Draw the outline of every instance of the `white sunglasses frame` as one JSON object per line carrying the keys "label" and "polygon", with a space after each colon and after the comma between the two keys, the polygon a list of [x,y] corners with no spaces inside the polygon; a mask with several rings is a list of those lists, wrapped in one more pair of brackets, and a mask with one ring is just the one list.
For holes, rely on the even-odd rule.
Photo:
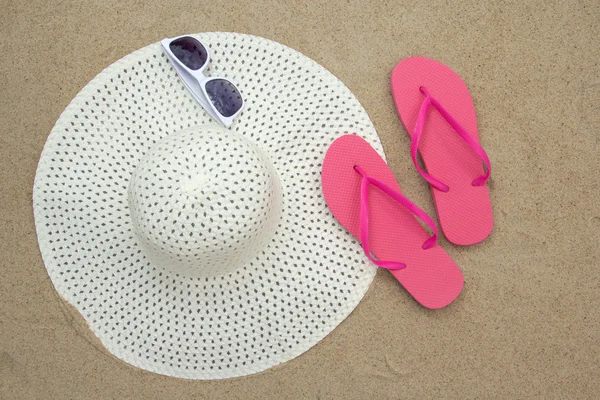
{"label": "white sunglasses frame", "polygon": [[[208,77],[203,73],[210,61],[210,49],[206,46],[198,39],[191,35],[182,35],[176,37],[163,39],[160,43],[163,51],[174,68],[187,89],[194,98],[212,117],[226,127],[230,127],[237,116],[243,109],[245,105],[245,101],[237,85],[229,79],[222,77]],[[206,91],[206,84],[211,81],[222,79],[232,84],[241,96],[242,105],[238,111],[231,116],[227,117],[221,114],[210,100]],[[196,70],[193,70],[184,65],[172,52],[169,45],[172,41],[185,37],[189,37],[197,41],[206,49],[207,55],[206,61],[202,67]]]}

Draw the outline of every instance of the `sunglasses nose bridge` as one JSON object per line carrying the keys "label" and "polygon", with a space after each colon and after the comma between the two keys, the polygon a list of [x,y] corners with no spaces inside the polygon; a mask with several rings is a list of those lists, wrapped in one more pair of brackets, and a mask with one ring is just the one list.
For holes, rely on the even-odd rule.
{"label": "sunglasses nose bridge", "polygon": [[205,70],[206,70],[206,66],[203,67],[197,70],[190,70],[191,73],[194,78],[201,84],[205,84],[208,79],[209,81],[210,77],[206,75]]}

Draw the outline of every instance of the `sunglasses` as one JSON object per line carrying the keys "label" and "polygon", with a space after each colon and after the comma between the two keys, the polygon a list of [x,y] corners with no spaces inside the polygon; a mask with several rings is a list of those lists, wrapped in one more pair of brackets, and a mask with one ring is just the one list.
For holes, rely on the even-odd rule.
{"label": "sunglasses", "polygon": [[178,37],[163,39],[160,46],[173,66],[186,87],[192,95],[212,117],[226,127],[230,127],[236,117],[244,107],[244,101],[239,90],[230,80],[220,77],[206,77],[203,72],[209,63],[210,59],[209,49],[197,39],[190,36],[182,36]]}

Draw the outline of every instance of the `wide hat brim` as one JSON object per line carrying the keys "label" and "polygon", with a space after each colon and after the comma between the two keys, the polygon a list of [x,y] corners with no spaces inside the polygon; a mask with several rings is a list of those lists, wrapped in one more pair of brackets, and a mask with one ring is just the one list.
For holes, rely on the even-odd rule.
{"label": "wide hat brim", "polygon": [[377,269],[367,261],[358,242],[338,224],[327,208],[321,192],[320,170],[327,147],[339,136],[353,132],[362,136],[383,156],[378,137],[368,115],[347,87],[324,68],[292,49],[264,38],[232,33],[203,33],[194,35],[210,48],[212,60],[206,74],[231,78],[245,97],[246,107],[230,129],[252,140],[272,160],[282,185],[283,207],[280,223],[269,245],[235,272],[225,276],[192,279],[154,267],[145,256],[134,235],[127,200],[127,189],[132,172],[141,158],[157,142],[168,135],[191,126],[216,123],[189,95],[156,42],[113,63],[86,85],[63,112],[49,136],[40,159],[35,180],[33,198],[36,228],[42,257],[51,280],[61,296],[77,308],[104,346],[115,356],[135,366],[161,374],[192,379],[218,379],[254,374],[300,355],[322,339],[352,312],[367,290]]}

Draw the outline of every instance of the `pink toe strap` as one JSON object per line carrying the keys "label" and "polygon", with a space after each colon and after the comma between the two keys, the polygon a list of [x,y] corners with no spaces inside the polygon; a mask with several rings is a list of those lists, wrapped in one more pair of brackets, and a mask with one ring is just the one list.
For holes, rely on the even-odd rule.
{"label": "pink toe strap", "polygon": [[360,211],[360,237],[364,251],[369,260],[379,267],[391,270],[398,270],[406,268],[406,264],[394,261],[379,260],[374,258],[369,248],[369,206],[368,199],[369,185],[373,185],[389,196],[416,216],[428,226],[433,231],[433,235],[425,241],[422,247],[424,249],[428,249],[432,247],[436,244],[438,233],[437,228],[433,220],[421,209],[415,204],[399,193],[375,178],[368,175],[358,165],[353,167],[362,177],[361,188]]}
{"label": "pink toe strap", "polygon": [[485,174],[472,180],[472,186],[482,186],[489,179],[491,172],[491,163],[486,153],[479,143],[461,126],[435,98],[431,97],[427,89],[421,86],[420,90],[426,97],[422,103],[419,112],[412,137],[411,148],[411,156],[415,166],[424,179],[428,181],[433,187],[443,192],[447,192],[449,188],[446,184],[425,172],[419,165],[417,155],[419,143],[423,130],[428,110],[432,106],[438,111],[449,124],[459,135],[478,155],[482,160],[487,170]]}

